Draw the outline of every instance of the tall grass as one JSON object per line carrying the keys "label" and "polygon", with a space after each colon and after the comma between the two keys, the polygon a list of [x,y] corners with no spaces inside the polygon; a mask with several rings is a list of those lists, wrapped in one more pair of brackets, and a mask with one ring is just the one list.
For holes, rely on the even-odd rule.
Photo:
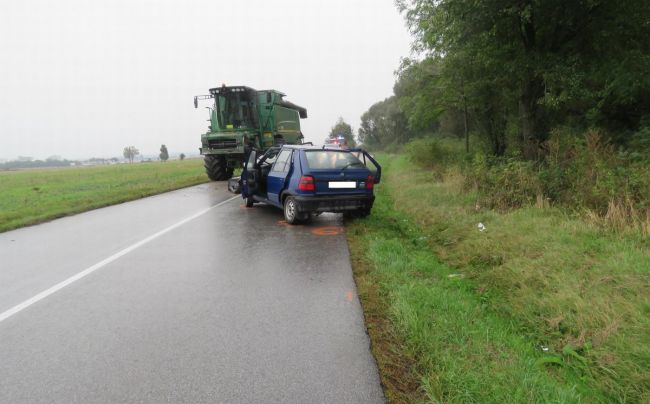
{"label": "tall grass", "polygon": [[589,131],[582,137],[566,136],[560,131],[555,131],[550,139],[543,146],[546,152],[542,161],[527,161],[520,159],[517,155],[498,158],[479,153],[469,157],[462,151],[462,144],[459,140],[428,138],[415,140],[404,147],[405,154],[418,166],[429,169],[439,180],[450,166],[460,167],[465,179],[465,190],[478,192],[477,203],[482,206],[493,208],[503,211],[529,206],[560,206],[572,212],[581,214],[595,224],[618,231],[636,231],[648,235],[650,226],[650,156],[644,156],[636,151],[618,150],[608,143],[598,131]]}
{"label": "tall grass", "polygon": [[[642,162],[627,160],[593,137],[564,149],[570,157],[538,165],[513,159],[496,162],[473,158],[469,164],[452,164],[437,172],[420,166],[402,157],[395,158],[391,176],[387,176],[386,183],[399,210],[406,212],[422,227],[432,249],[441,260],[474,282],[473,291],[493,312],[512,320],[518,332],[534,344],[548,348],[548,355],[542,362],[551,374],[555,366],[570,369],[608,400],[620,402],[648,402],[650,398],[650,253],[646,191],[647,172]],[[555,193],[549,192],[552,183],[542,176],[546,170],[557,170],[567,173],[568,178],[558,178],[566,185]],[[477,229],[477,223],[483,223],[488,229],[482,232]]]}

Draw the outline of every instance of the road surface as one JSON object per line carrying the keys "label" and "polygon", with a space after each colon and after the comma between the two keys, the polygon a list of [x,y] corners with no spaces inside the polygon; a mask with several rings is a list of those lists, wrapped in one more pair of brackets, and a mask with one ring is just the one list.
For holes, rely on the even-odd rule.
{"label": "road surface", "polygon": [[226,190],[225,183],[210,183],[97,210],[31,227],[0,234],[0,403],[92,403],[96,402],[179,403],[292,402],[298,403],[337,402],[384,402],[351,272],[348,251],[339,216],[323,215],[307,226],[284,225],[280,209],[260,205],[248,210]]}

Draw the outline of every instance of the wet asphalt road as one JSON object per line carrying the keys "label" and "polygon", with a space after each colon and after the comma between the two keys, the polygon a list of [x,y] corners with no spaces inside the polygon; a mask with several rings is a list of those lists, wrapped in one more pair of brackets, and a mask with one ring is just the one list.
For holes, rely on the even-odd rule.
{"label": "wet asphalt road", "polygon": [[[339,215],[323,215],[307,226],[286,226],[279,209],[260,205],[247,210],[225,190],[225,183],[211,183],[94,211],[19,230],[0,234],[0,403],[82,403],[101,402],[174,403],[285,402],[306,403],[329,402],[380,402],[384,400],[351,273],[347,247]],[[37,295],[67,279],[69,283],[41,297]],[[70,278],[89,268],[87,277]],[[36,297],[27,307],[16,306]]]}

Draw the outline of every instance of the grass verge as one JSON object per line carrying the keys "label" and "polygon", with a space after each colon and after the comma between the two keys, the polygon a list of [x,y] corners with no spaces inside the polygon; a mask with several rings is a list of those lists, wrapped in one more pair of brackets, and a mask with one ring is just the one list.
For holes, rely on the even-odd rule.
{"label": "grass verge", "polygon": [[[392,402],[440,401],[483,402],[646,402],[650,400],[650,320],[650,254],[648,240],[639,235],[615,235],[553,209],[525,208],[506,213],[475,209],[476,195],[462,192],[463,177],[451,170],[440,179],[427,170],[418,169],[402,157],[382,156],[385,172],[382,185],[377,187],[377,201],[370,218],[351,222],[347,231],[360,295],[387,397]],[[477,229],[479,221],[488,228],[482,232]]]}
{"label": "grass verge", "polygon": [[133,164],[87,167],[78,167],[13,171],[0,172],[0,232],[38,223],[93,209],[136,199],[184,187],[206,182],[207,178],[203,169],[203,159],[188,159],[183,161],[172,161],[164,163]]}

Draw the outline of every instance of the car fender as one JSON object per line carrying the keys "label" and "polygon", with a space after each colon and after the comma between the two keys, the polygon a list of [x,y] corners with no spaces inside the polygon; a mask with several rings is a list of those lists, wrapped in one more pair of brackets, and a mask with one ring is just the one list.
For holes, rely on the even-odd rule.
{"label": "car fender", "polygon": [[289,190],[290,189],[286,189],[281,192],[279,200],[281,206],[284,206],[284,202],[287,197],[289,196],[293,196],[297,195]]}

